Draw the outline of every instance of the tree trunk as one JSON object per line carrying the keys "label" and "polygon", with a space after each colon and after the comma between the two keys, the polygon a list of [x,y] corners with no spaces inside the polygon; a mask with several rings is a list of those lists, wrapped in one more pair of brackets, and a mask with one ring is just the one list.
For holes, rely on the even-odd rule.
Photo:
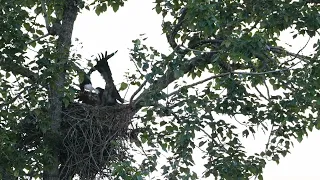
{"label": "tree trunk", "polygon": [[55,31],[54,33],[59,36],[57,42],[57,52],[58,56],[56,62],[55,72],[57,75],[55,82],[50,85],[49,93],[48,97],[49,97],[51,124],[50,132],[45,135],[45,139],[46,143],[52,151],[52,159],[51,163],[44,164],[44,169],[43,180],[59,180],[59,152],[60,132],[60,128],[62,108],[63,104],[62,103],[63,92],[65,81],[66,73],[65,66],[68,60],[71,45],[71,41],[74,23],[77,17],[78,7],[77,7],[79,0],[66,0],[64,6],[63,16],[61,21],[61,25],[57,27],[52,27]]}

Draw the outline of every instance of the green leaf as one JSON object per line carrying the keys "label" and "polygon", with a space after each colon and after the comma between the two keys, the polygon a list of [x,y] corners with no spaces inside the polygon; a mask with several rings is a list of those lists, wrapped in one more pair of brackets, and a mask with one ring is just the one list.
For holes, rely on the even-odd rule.
{"label": "green leaf", "polygon": [[316,126],[315,126],[317,130],[320,130],[320,120],[318,120],[320,119],[316,120],[315,124],[316,122]]}
{"label": "green leaf", "polygon": [[96,14],[99,15],[104,12],[107,11],[107,4],[106,3],[102,3],[102,4],[97,5],[95,11]]}
{"label": "green leaf", "polygon": [[117,12],[119,8],[120,4],[118,3],[114,3],[112,6],[114,12]]}
{"label": "green leaf", "polygon": [[39,30],[36,30],[36,34],[37,33],[40,35],[44,35],[43,31]]}
{"label": "green leaf", "polygon": [[200,141],[199,146],[200,147],[201,147],[207,142],[205,141]]}
{"label": "green leaf", "polygon": [[18,170],[14,170],[13,176],[14,175],[15,177],[19,177],[19,171]]}
{"label": "green leaf", "polygon": [[196,74],[197,74],[198,77],[201,77],[202,71],[200,70],[198,70]]}
{"label": "green leaf", "polygon": [[231,44],[231,41],[227,40],[225,40],[225,42],[224,40],[222,44],[226,47],[228,48]]}
{"label": "green leaf", "polygon": [[65,107],[68,107],[70,103],[69,99],[65,98],[63,98],[63,102]]}
{"label": "green leaf", "polygon": [[36,41],[34,41],[29,44],[34,48],[35,48],[37,44]]}
{"label": "green leaf", "polygon": [[147,63],[143,63],[142,68],[143,71],[146,71],[149,67],[149,63],[145,62]]}
{"label": "green leaf", "polygon": [[160,124],[160,126],[163,126],[167,124],[165,121],[161,121]]}
{"label": "green leaf", "polygon": [[24,28],[28,31],[31,31],[31,27],[29,23],[25,23],[23,24]]}
{"label": "green leaf", "polygon": [[127,83],[123,82],[122,82],[120,86],[119,91],[121,91],[127,89],[128,85]]}
{"label": "green leaf", "polygon": [[299,143],[301,143],[303,139],[303,134],[300,132],[297,133],[297,138],[296,138]]}
{"label": "green leaf", "polygon": [[270,157],[272,154],[273,153],[269,150],[267,150],[266,155]]}
{"label": "green leaf", "polygon": [[247,129],[242,132],[243,137],[246,137],[247,138],[249,134],[249,131]]}
{"label": "green leaf", "polygon": [[162,6],[161,8],[160,4],[157,4],[155,8],[155,9],[158,15],[162,10]]}
{"label": "green leaf", "polygon": [[177,79],[183,76],[184,75],[183,71],[179,70],[180,69],[175,69],[174,72],[174,77]]}
{"label": "green leaf", "polygon": [[297,36],[297,34],[294,34],[293,37],[294,40]]}

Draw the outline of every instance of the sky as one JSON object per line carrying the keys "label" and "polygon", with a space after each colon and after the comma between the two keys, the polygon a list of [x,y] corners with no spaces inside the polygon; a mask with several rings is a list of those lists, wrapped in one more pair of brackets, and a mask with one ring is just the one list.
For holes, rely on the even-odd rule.
{"label": "sky", "polygon": [[[115,83],[117,84],[123,81],[125,72],[130,71],[132,72],[135,68],[129,57],[129,50],[133,45],[132,40],[139,38],[139,34],[145,33],[148,38],[146,43],[154,47],[162,52],[170,52],[165,36],[162,35],[161,27],[162,17],[158,15],[152,9],[154,5],[152,1],[142,0],[129,0],[124,7],[121,7],[117,13],[113,13],[112,8],[108,9],[108,12],[98,16],[93,12],[83,12],[79,15],[75,24],[73,38],[78,38],[80,42],[75,42],[77,51],[85,58],[92,59],[98,54],[106,51],[111,52],[118,50],[118,53],[109,61]],[[320,179],[320,174],[318,170],[318,162],[320,162],[320,156],[318,156],[320,148],[317,144],[320,139],[320,131],[315,130],[307,136],[301,143],[295,142],[294,148],[290,149],[292,153],[281,159],[278,165],[272,161],[268,162],[264,172],[264,179],[267,180],[316,180]],[[288,30],[281,35],[282,45],[288,47],[291,52],[298,52],[301,47],[309,40],[303,37],[299,37],[293,40]],[[267,136],[262,133],[258,133],[254,138],[249,138],[243,142],[248,152],[260,152],[264,147],[266,142]],[[94,87],[104,87],[104,83],[102,78],[96,73],[91,76]],[[135,90],[131,88],[124,99],[129,100],[130,96]],[[305,55],[312,51],[311,44],[302,53]],[[123,91],[119,93],[124,96],[126,92]],[[286,43],[291,43],[292,47],[286,45]],[[201,165],[198,166],[199,170],[202,169]]]}

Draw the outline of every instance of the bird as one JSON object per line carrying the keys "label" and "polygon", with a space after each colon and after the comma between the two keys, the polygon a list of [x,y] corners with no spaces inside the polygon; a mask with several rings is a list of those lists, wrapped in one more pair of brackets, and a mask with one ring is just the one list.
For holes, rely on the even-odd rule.
{"label": "bird", "polygon": [[95,70],[96,70],[101,74],[105,81],[106,85],[105,84],[105,89],[99,88],[97,90],[101,101],[101,105],[105,105],[110,106],[117,104],[117,101],[124,103],[124,99],[122,99],[119,93],[114,84],[113,77],[112,79],[112,74],[110,68],[108,64],[108,59],[109,59],[117,53],[117,51],[114,52],[108,55],[106,50],[105,55],[101,53],[101,57],[99,54],[99,59],[97,59],[97,63],[94,67],[94,68],[89,71],[91,72]]}

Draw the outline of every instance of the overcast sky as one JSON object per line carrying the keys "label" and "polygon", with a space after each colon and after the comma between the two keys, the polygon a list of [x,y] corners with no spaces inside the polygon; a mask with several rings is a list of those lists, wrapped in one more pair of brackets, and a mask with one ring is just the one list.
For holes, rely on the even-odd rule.
{"label": "overcast sky", "polygon": [[[116,84],[124,80],[124,73],[129,69],[134,72],[134,67],[129,58],[129,52],[128,48],[132,47],[132,40],[138,38],[140,34],[145,33],[148,38],[148,44],[163,52],[169,52],[169,50],[165,36],[161,35],[161,26],[162,18],[155,13],[152,9],[154,5],[152,1],[142,0],[129,0],[117,13],[113,13],[112,8],[108,9],[108,12],[98,16],[92,12],[84,12],[79,15],[74,28],[74,38],[78,38],[84,47],[80,49],[81,45],[76,46],[78,52],[84,57],[89,58],[107,50],[111,52],[118,50],[118,53],[110,60],[110,64],[114,79]],[[281,159],[279,165],[271,161],[267,163],[264,175],[264,179],[269,180],[301,180],[316,180],[320,179],[318,164],[320,160],[318,143],[320,139],[320,131],[314,131],[301,143],[295,143],[295,147],[290,151],[292,153]],[[260,152],[263,148],[266,142],[266,137],[262,134],[258,134],[255,139],[251,138],[244,142],[248,152]],[[291,43],[292,47],[289,49],[293,52],[297,52],[306,43],[307,39],[302,37],[292,41],[290,33],[285,33],[281,35],[282,44]],[[104,83],[101,77],[97,73],[92,76],[93,86],[97,86],[104,87]],[[312,50],[311,46],[303,52],[305,55]],[[126,100],[128,100],[133,89],[127,95]],[[120,93],[124,96],[124,91]],[[198,169],[202,169],[200,164]]]}

